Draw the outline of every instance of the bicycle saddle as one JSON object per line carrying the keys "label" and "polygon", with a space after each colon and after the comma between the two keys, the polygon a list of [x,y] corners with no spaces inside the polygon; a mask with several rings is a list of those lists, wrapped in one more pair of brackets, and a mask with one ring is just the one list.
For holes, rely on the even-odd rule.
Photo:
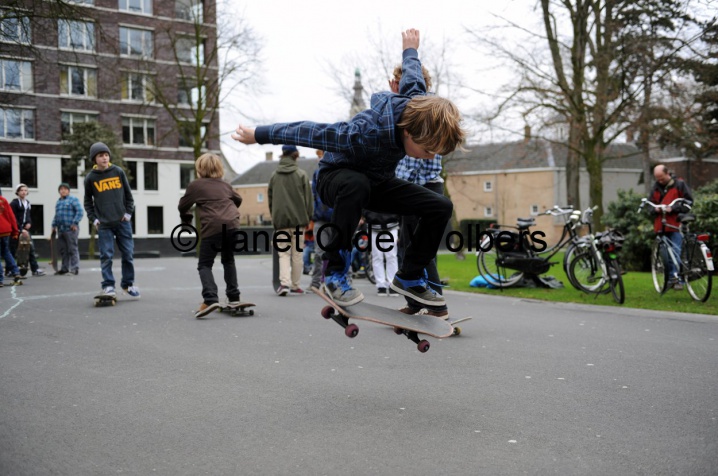
{"label": "bicycle saddle", "polygon": [[527,228],[535,225],[535,219],[533,218],[518,218],[517,221],[517,227],[521,229],[523,228]]}
{"label": "bicycle saddle", "polygon": [[679,213],[678,218],[681,223],[689,223],[695,221],[696,217],[692,214],[680,214]]}

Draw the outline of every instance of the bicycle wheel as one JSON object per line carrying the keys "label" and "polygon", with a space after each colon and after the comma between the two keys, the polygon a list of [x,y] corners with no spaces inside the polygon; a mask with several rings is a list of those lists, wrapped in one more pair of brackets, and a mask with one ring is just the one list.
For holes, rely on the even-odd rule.
{"label": "bicycle wheel", "polygon": [[609,284],[611,293],[614,299],[617,303],[622,304],[625,302],[625,290],[621,272],[620,263],[616,260],[610,260],[607,265],[609,276]]}
{"label": "bicycle wheel", "polygon": [[684,276],[689,293],[693,299],[700,302],[704,302],[709,298],[712,287],[712,273],[708,269],[700,247],[699,243],[694,242],[688,246],[686,255],[687,260],[683,263],[686,268]]}
{"label": "bicycle wheel", "polygon": [[569,279],[576,289],[589,293],[599,293],[606,281],[603,271],[600,266],[594,251],[592,249],[585,252],[577,254],[569,266],[569,272],[571,277]]}
{"label": "bicycle wheel", "polygon": [[576,255],[587,251],[590,247],[589,241],[581,237],[578,241],[569,243],[569,244],[565,253],[563,263],[563,268],[566,275],[569,281],[573,287],[579,289],[577,285],[572,280],[572,275],[569,270],[569,266]]}
{"label": "bicycle wheel", "polygon": [[668,269],[666,265],[668,259],[668,254],[666,246],[663,242],[658,241],[654,245],[651,252],[651,269],[654,287],[660,295],[666,292],[668,280]]}
{"label": "bicycle wheel", "polygon": [[488,251],[477,251],[477,268],[479,272],[488,284],[497,287],[509,287],[514,285],[520,281],[525,273],[497,266],[497,261],[498,257],[496,249],[493,248]]}

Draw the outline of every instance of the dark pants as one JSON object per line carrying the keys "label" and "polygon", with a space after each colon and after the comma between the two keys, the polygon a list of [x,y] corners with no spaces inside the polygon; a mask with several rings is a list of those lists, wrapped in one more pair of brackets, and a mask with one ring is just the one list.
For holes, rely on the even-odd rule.
{"label": "dark pants", "polygon": [[234,255],[234,248],[235,242],[234,235],[235,229],[229,229],[224,232],[213,235],[209,237],[202,237],[200,248],[198,264],[198,270],[202,286],[202,294],[205,304],[210,304],[219,302],[218,297],[218,289],[213,276],[212,269],[217,254],[221,252],[221,261],[224,272],[224,279],[226,286],[226,296],[229,301],[239,301],[240,293],[238,286]]}
{"label": "dark pants", "polygon": [[[406,249],[411,242],[419,221],[419,217],[414,215],[402,216],[399,235],[398,256],[399,267],[401,267]],[[426,267],[429,282],[434,283],[429,286],[440,294],[444,294],[440,285],[440,278],[437,267],[435,256]],[[423,187],[442,196],[444,192],[443,182],[432,182],[426,183]]]}
{"label": "dark pants", "polygon": [[352,247],[351,239],[365,208],[379,213],[391,213],[401,215],[417,215],[418,223],[411,244],[406,248],[403,262],[398,274],[405,279],[415,279],[423,275],[423,271],[435,256],[447,224],[451,217],[453,205],[449,199],[418,185],[394,177],[379,183],[373,182],[361,172],[342,168],[338,169],[323,169],[318,176],[317,190],[322,201],[333,208],[332,223],[336,227],[332,230],[325,257],[328,261],[327,274],[341,272],[345,269],[345,260],[340,252],[349,253]]}

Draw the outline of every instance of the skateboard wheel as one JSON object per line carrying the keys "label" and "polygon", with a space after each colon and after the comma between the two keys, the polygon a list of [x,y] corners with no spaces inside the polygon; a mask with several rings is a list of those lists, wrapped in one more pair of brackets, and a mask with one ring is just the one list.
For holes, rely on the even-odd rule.
{"label": "skateboard wheel", "polygon": [[345,335],[351,338],[352,338],[356,337],[359,331],[359,330],[358,326],[354,324],[351,324],[346,327],[345,331]]}
{"label": "skateboard wheel", "polygon": [[248,312],[250,316],[253,316],[254,314],[254,310],[249,310]]}
{"label": "skateboard wheel", "polygon": [[430,347],[430,343],[428,341],[424,340],[421,340],[417,346],[418,350],[422,353],[424,353],[428,351]]}
{"label": "skateboard wheel", "polygon": [[461,328],[459,327],[454,327],[453,331],[453,335],[457,336],[461,334]]}
{"label": "skateboard wheel", "polygon": [[326,306],[322,309],[321,314],[323,318],[328,319],[332,318],[335,313],[335,309],[330,306]]}
{"label": "skateboard wheel", "polygon": [[394,330],[395,334],[400,335],[404,332],[403,331],[401,328],[395,327],[394,326]]}

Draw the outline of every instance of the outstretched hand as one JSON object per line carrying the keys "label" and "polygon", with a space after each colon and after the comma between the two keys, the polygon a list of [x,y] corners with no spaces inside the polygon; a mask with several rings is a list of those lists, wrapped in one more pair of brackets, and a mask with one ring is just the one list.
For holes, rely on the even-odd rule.
{"label": "outstretched hand", "polygon": [[402,32],[402,42],[403,50],[410,48],[418,49],[420,41],[420,35],[419,30],[413,29],[409,29],[405,31],[407,32]]}
{"label": "outstretched hand", "polygon": [[231,134],[231,138],[242,143],[247,144],[253,144],[257,143],[255,136],[255,128],[245,127],[240,124],[237,128],[235,133]]}

